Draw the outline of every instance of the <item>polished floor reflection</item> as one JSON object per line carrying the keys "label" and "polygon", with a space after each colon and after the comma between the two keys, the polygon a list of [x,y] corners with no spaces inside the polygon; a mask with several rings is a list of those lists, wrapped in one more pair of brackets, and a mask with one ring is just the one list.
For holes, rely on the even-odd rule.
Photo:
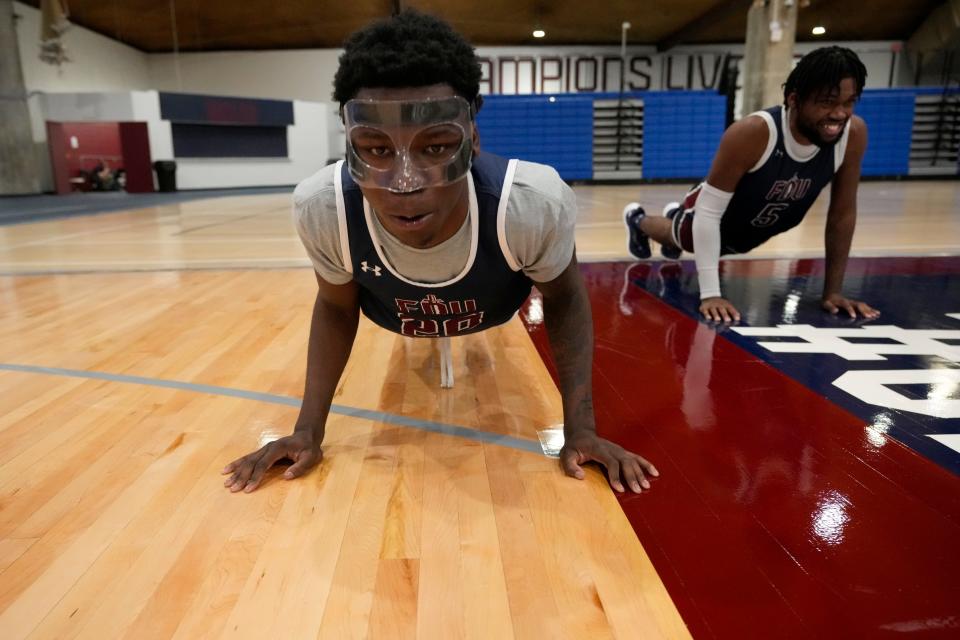
{"label": "polished floor reflection", "polygon": [[[740,327],[716,327],[697,320],[695,277],[691,264],[605,263],[583,267],[594,304],[597,333],[596,398],[602,432],[654,459],[662,475],[650,493],[620,501],[695,637],[741,638],[752,637],[802,638],[953,637],[960,629],[960,553],[960,479],[953,437],[960,432],[957,346],[960,342],[960,258],[852,260],[847,278],[848,292],[878,305],[884,316],[871,324],[843,321],[820,311],[817,301],[823,271],[820,261],[757,261],[724,263],[724,287],[747,319]],[[749,333],[776,333],[778,325],[809,326],[806,339],[788,335],[755,337]],[[834,385],[837,379],[852,372],[881,376],[872,384]],[[888,380],[890,371],[918,371],[921,382]],[[528,325],[539,348],[546,346],[541,327]],[[867,333],[817,340],[818,332]]]}

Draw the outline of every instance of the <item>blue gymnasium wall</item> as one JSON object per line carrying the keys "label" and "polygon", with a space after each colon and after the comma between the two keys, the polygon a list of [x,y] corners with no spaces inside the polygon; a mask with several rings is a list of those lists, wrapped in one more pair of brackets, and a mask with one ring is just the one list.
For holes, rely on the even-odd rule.
{"label": "blue gymnasium wall", "polygon": [[[580,93],[549,96],[487,96],[478,118],[483,148],[498,154],[552,165],[565,180],[592,179],[593,99],[617,97],[614,93]],[[725,97],[710,91],[661,91],[657,92],[631,92],[626,95],[644,100],[643,175],[644,179],[701,179],[706,175],[724,129]],[[913,87],[898,89],[867,89],[854,111],[868,123],[869,143],[863,163],[863,176],[907,176],[916,94],[937,93],[942,89]]]}
{"label": "blue gymnasium wall", "polygon": [[666,91],[662,92],[648,92],[642,95],[644,102],[643,177],[649,179],[682,178],[699,179],[706,176],[725,127],[726,97],[711,91]]}
{"label": "blue gymnasium wall", "polygon": [[592,179],[593,115],[593,94],[564,94],[555,96],[540,95],[534,96],[485,96],[483,105],[477,117],[482,149],[510,158],[516,158],[551,165],[566,180]]}
{"label": "blue gymnasium wall", "polygon": [[914,113],[915,97],[919,89],[881,89],[865,90],[854,112],[865,120],[868,131],[868,145],[862,164],[862,176],[892,176],[907,175],[909,168],[909,159]]}

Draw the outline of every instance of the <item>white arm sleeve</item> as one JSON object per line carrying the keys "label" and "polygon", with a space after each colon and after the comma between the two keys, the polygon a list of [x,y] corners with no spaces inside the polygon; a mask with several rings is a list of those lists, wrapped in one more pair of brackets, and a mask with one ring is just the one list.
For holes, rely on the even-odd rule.
{"label": "white arm sleeve", "polygon": [[698,277],[701,299],[721,296],[718,268],[721,249],[721,238],[720,227],[721,219],[734,194],[720,190],[704,182],[695,204],[692,233],[693,237],[694,254]]}

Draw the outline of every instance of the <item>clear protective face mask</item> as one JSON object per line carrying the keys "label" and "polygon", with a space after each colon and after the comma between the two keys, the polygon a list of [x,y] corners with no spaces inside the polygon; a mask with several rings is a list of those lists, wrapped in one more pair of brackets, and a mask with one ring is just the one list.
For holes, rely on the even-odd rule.
{"label": "clear protective face mask", "polygon": [[349,171],[355,182],[362,187],[384,189],[397,193],[408,193],[431,187],[447,185],[465,177],[471,166],[473,151],[472,139],[473,127],[471,106],[462,96],[418,100],[370,100],[352,99],[343,105],[342,114],[346,131],[346,159]]}

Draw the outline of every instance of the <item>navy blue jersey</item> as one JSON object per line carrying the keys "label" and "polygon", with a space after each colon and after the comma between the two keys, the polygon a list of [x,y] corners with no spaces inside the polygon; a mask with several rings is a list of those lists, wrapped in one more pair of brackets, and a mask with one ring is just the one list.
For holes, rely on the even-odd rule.
{"label": "navy blue jersey", "polygon": [[522,271],[510,269],[500,244],[506,240],[498,234],[498,217],[504,216],[516,162],[486,153],[480,153],[474,158],[471,170],[476,206],[471,202],[468,222],[471,226],[471,253],[464,271],[450,280],[440,283],[418,283],[405,278],[390,265],[371,237],[373,210],[365,210],[363,196],[344,163],[340,175],[353,278],[359,286],[360,307],[364,314],[381,327],[403,335],[418,337],[442,337],[468,334],[504,323],[513,316],[530,293],[532,282]]}
{"label": "navy blue jersey", "polygon": [[[744,253],[758,246],[775,235],[785,232],[800,223],[824,187],[833,179],[837,155],[833,146],[821,148],[813,157],[805,161],[793,158],[785,142],[783,106],[778,106],[765,110],[772,118],[776,133],[776,143],[766,151],[767,158],[759,168],[744,175],[738,183],[733,196],[721,220],[721,236],[725,252]],[[838,145],[845,146],[849,130],[849,122]]]}

